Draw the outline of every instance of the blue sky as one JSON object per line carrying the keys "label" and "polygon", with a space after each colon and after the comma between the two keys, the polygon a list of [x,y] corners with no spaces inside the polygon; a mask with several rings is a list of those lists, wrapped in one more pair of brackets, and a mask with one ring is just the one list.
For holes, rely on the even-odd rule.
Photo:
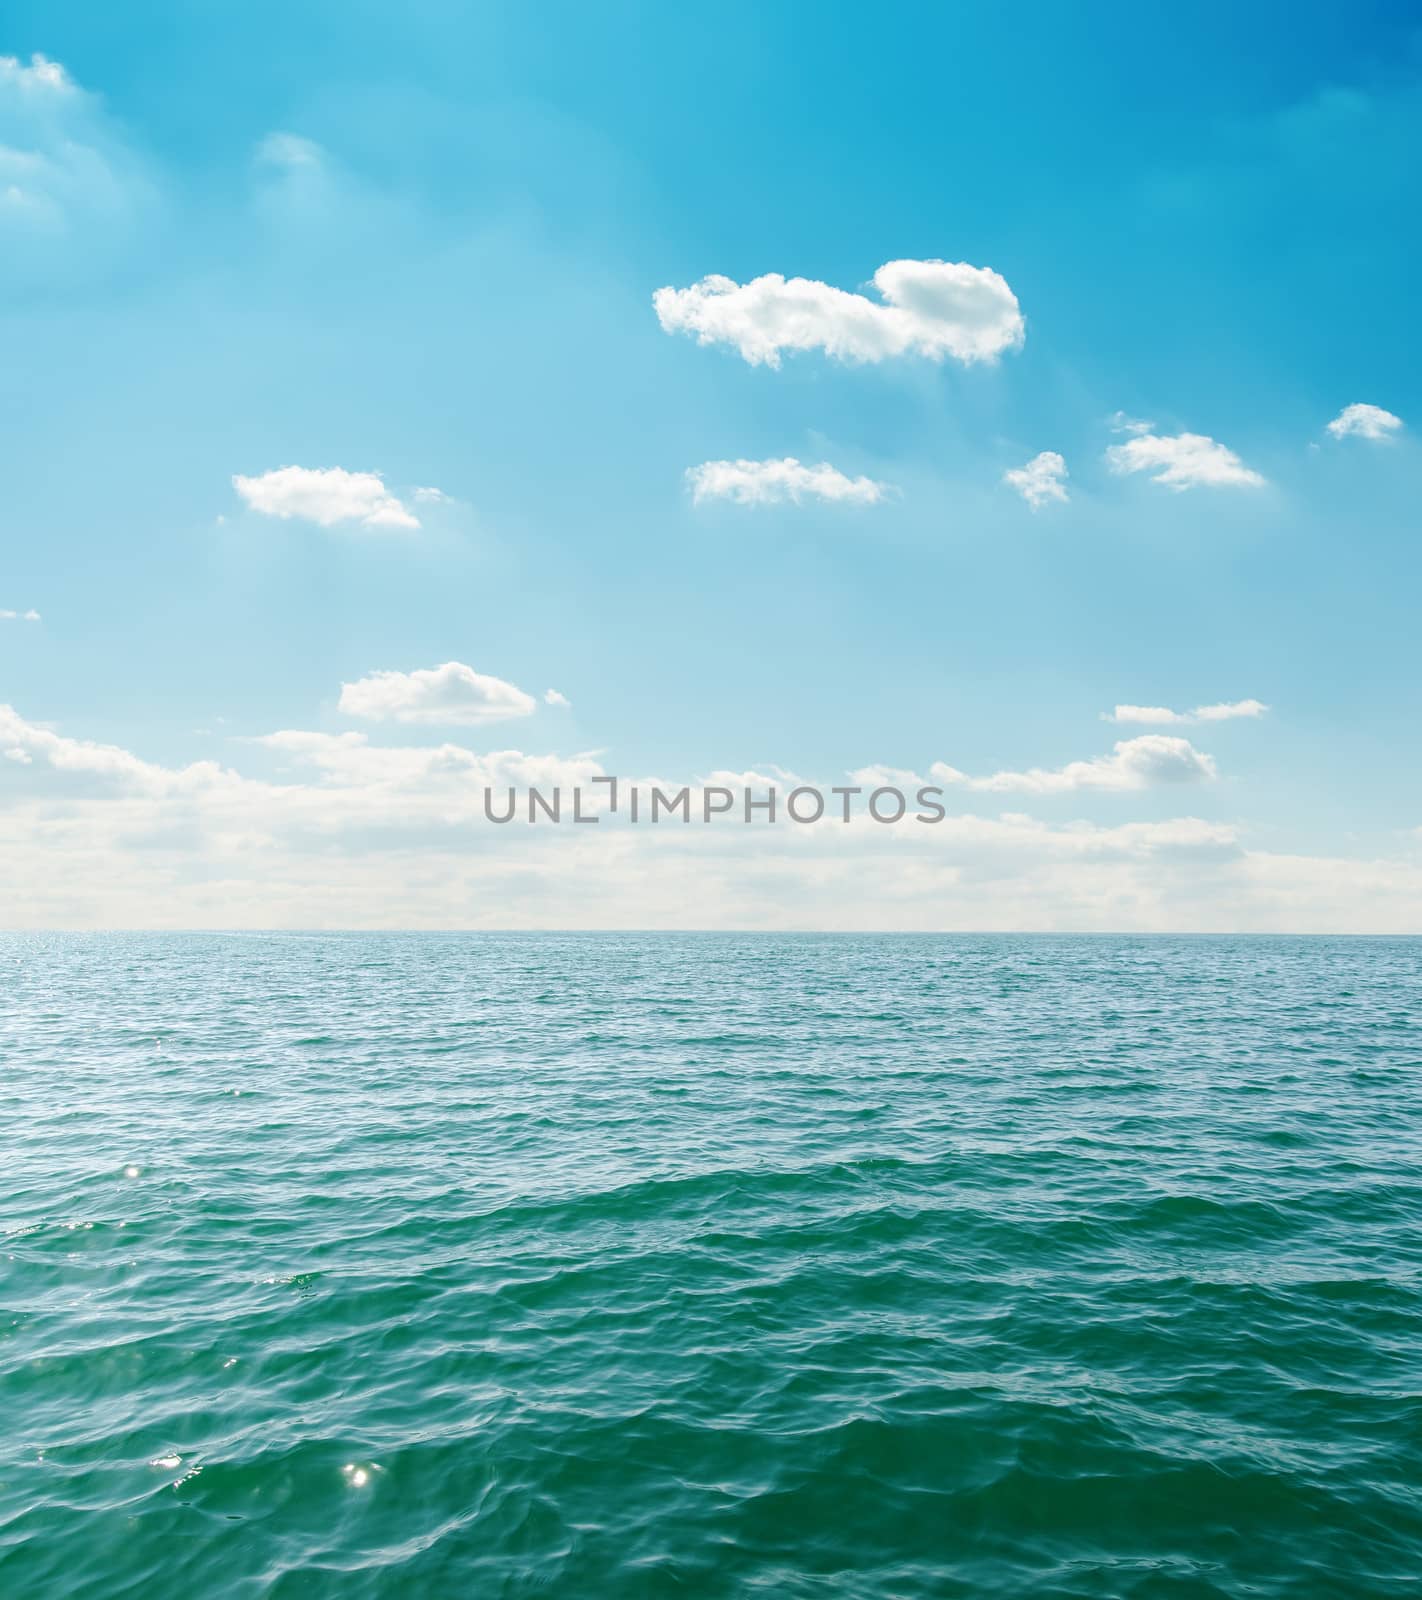
{"label": "blue sky", "polygon": [[[1414,6],[1349,6],[1071,7],[771,7],[32,4],[17,0],[0,35],[0,461],[0,689],[21,755],[0,764],[0,850],[15,924],[539,924],[1412,928],[1419,898],[1417,337],[1422,35]],[[1183,740],[1212,760],[1189,781],[954,791],[955,840],[883,850],[765,835],[719,842],[486,840],[410,753],[447,744],[683,781],[774,766],[827,783],[866,766],[973,774],[1061,772],[1137,737]],[[653,291],[780,273],[884,306],[873,275],[891,262],[957,263],[999,275],[1026,333],[978,362],[913,347],[872,360],[787,349],[776,367],[658,322]],[[352,716],[342,686],[451,662],[525,691],[535,709],[494,719]],[[233,485],[286,468],[381,475],[418,528],[264,514]],[[873,501],[695,499],[685,474],[704,463],[790,459],[886,487]],[[1190,434],[1233,454],[1235,481],[1165,486],[1107,452]],[[403,773],[303,768],[263,739],[277,731],[363,736]],[[1105,723],[1116,704],[1187,709],[1252,700],[1269,710],[1200,724]],[[1003,477],[1048,451],[1063,457],[1067,498],[1030,506]],[[1359,403],[1398,420],[1332,436],[1325,425]],[[46,742],[41,734],[127,753],[149,776]],[[1001,830],[1004,809],[1044,832],[1019,859]],[[207,761],[236,776],[219,797],[186,772]],[[1168,829],[1185,818],[1213,831],[1194,857]],[[289,813],[326,799],[332,819],[312,836]],[[1063,867],[1063,829],[1100,840]]]}

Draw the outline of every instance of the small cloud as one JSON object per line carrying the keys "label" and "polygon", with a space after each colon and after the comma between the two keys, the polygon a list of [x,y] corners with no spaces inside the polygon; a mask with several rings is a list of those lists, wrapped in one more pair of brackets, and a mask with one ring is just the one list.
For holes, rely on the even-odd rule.
{"label": "small cloud", "polygon": [[544,703],[552,707],[565,708],[570,708],[571,703],[565,696],[555,689],[548,688],[543,697]]}
{"label": "small cloud", "polygon": [[419,486],[413,489],[413,499],[418,503],[441,504],[452,503],[452,497],[436,487],[430,486]]}
{"label": "small cloud", "polygon": [[875,362],[912,353],[937,361],[946,356],[965,364],[994,361],[1005,350],[1021,347],[1026,328],[1017,299],[1004,278],[992,269],[938,260],[897,260],[882,265],[872,279],[881,301],[815,280],[767,273],[742,285],[723,275],[709,275],[688,288],[662,287],[655,292],[652,303],[664,331],[693,333],[701,345],[720,343],[734,346],[748,363],[780,367],[781,352],[818,349],[842,361]]}
{"label": "small cloud", "polygon": [[1188,715],[1165,707],[1128,704],[1117,704],[1112,713],[1102,713],[1102,719],[1114,723],[1170,725],[1189,721]]}
{"label": "small cloud", "polygon": [[1358,437],[1374,441],[1383,441],[1392,438],[1404,425],[1401,418],[1382,408],[1369,404],[1355,403],[1345,407],[1338,416],[1326,425],[1326,431],[1335,438]]}
{"label": "small cloud", "polygon": [[762,505],[788,502],[799,503],[806,498],[865,505],[879,502],[890,490],[890,486],[863,476],[851,479],[827,463],[807,467],[794,458],[762,461],[740,460],[711,461],[689,469],[686,474],[696,504],[711,499],[727,499],[741,505]]}
{"label": "small cloud", "polygon": [[1112,791],[1140,790],[1160,784],[1189,783],[1214,779],[1218,773],[1212,757],[1198,750],[1185,738],[1162,735],[1145,735],[1115,743],[1111,755],[1070,763],[1059,769],[1031,769],[1019,772],[1005,771],[983,777],[972,777],[942,763],[935,763],[929,771],[941,784],[953,784],[977,791],[1000,792],[1055,793],[1094,789]]}
{"label": "small cloud", "polygon": [[1063,481],[1069,476],[1063,457],[1057,452],[1043,451],[1021,468],[1009,470],[1003,474],[1003,481],[1016,490],[1034,511],[1050,501],[1066,502],[1069,497]]}
{"label": "small cloud", "polygon": [[2,609],[0,613],[0,621],[7,620],[15,620],[38,623],[42,620],[41,615],[37,610],[31,609],[22,612],[11,609]]}
{"label": "small cloud", "polygon": [[1143,435],[1151,432],[1155,425],[1151,421],[1132,418],[1119,408],[1108,420],[1108,425],[1113,432],[1134,435]]}
{"label": "small cloud", "polygon": [[410,672],[379,671],[353,683],[343,684],[338,707],[343,714],[374,721],[392,721],[409,724],[481,724],[529,715],[537,708],[534,698],[508,682],[476,672],[466,664],[450,661],[438,667]]}
{"label": "small cloud", "polygon": [[27,750],[17,745],[4,749],[3,754],[6,759],[18,764],[29,765],[33,764],[33,758]]}
{"label": "small cloud", "polygon": [[1199,486],[1212,487],[1259,487],[1266,482],[1261,475],[1245,466],[1236,453],[1210,437],[1189,433],[1166,437],[1143,432],[1106,450],[1106,458],[1112,471],[1118,474],[1151,473],[1153,481],[1177,491]]}
{"label": "small cloud", "polygon": [[283,519],[300,518],[327,528],[347,522],[375,528],[417,529],[420,521],[387,489],[379,472],[347,471],[341,468],[316,469],[288,466],[253,477],[234,475],[232,482],[240,498],[256,512]]}
{"label": "small cloud", "polygon": [[1111,713],[1103,714],[1103,720],[1116,723],[1171,725],[1260,717],[1270,709],[1266,704],[1256,699],[1245,699],[1237,702],[1219,703],[1199,706],[1188,712],[1177,711],[1166,707],[1118,704]]}
{"label": "small cloud", "polygon": [[1257,718],[1269,710],[1268,706],[1256,699],[1246,699],[1237,702],[1229,703],[1219,703],[1196,707],[1191,715],[1196,720],[1204,722],[1226,720],[1238,718]]}

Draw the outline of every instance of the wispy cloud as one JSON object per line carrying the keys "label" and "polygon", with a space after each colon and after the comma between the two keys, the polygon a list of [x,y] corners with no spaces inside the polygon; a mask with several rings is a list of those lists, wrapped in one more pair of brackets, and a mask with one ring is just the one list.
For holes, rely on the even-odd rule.
{"label": "wispy cloud", "polygon": [[1371,404],[1355,403],[1344,407],[1340,414],[1326,425],[1326,430],[1333,438],[1358,437],[1374,441],[1387,440],[1395,436],[1404,426],[1402,419],[1389,411]]}
{"label": "wispy cloud", "polygon": [[380,473],[336,468],[312,469],[288,465],[254,477],[234,475],[232,482],[240,498],[256,512],[283,519],[301,518],[325,527],[349,523],[367,527],[409,530],[421,526],[415,515],[386,488]]}
{"label": "wispy cloud", "polygon": [[865,505],[881,501],[892,487],[864,476],[850,478],[826,462],[808,467],[792,457],[778,460],[728,460],[707,462],[687,470],[686,476],[696,503],[719,498],[752,506],[816,499],[823,501]]}
{"label": "wispy cloud", "polygon": [[1107,448],[1106,458],[1112,471],[1119,474],[1150,472],[1153,481],[1179,492],[1195,487],[1259,487],[1266,481],[1260,474],[1245,466],[1236,453],[1210,437],[1186,432],[1170,437],[1141,432],[1124,443]]}
{"label": "wispy cloud", "polygon": [[1133,418],[1118,408],[1107,421],[1112,432],[1134,435],[1143,435],[1151,432],[1156,424],[1148,420]]}
{"label": "wispy cloud", "polygon": [[37,53],[27,63],[14,56],[0,56],[0,277],[47,283],[101,272],[124,251],[141,221],[153,211],[157,194],[145,166],[97,99],[83,91],[61,64]]}
{"label": "wispy cloud", "polygon": [[22,612],[11,609],[0,609],[0,621],[16,620],[37,623],[42,620],[39,612],[33,609],[29,609]]}
{"label": "wispy cloud", "polygon": [[779,367],[782,352],[818,349],[844,361],[874,362],[913,353],[938,361],[947,356],[965,364],[992,360],[1025,341],[1025,323],[1016,297],[1004,278],[992,269],[938,260],[895,260],[880,267],[872,279],[881,301],[810,279],[767,273],[742,285],[723,275],[709,275],[688,288],[660,287],[653,296],[654,308],[664,331],[693,333],[701,344],[723,343],[735,347],[748,363]]}
{"label": "wispy cloud", "polygon": [[266,136],[257,146],[256,159],[263,164],[287,170],[320,168],[325,162],[325,153],[322,146],[308,138],[285,131],[276,131]]}
{"label": "wispy cloud", "polygon": [[551,707],[562,708],[570,708],[571,703],[568,698],[555,689],[550,688],[545,691],[543,698],[544,703]]}
{"label": "wispy cloud", "polygon": [[1069,475],[1063,457],[1057,452],[1043,451],[1022,467],[1009,470],[1003,474],[1003,482],[1015,489],[1034,511],[1050,501],[1066,502],[1068,498],[1065,481]]}
{"label": "wispy cloud", "polygon": [[451,661],[434,668],[409,672],[379,671],[342,686],[338,709],[347,715],[373,721],[391,721],[408,724],[476,725],[525,716],[537,709],[534,698],[505,680],[479,673],[463,663]]}
{"label": "wispy cloud", "polygon": [[1198,706],[1189,711],[1177,711],[1167,707],[1130,704],[1117,704],[1111,713],[1103,713],[1103,720],[1120,724],[1151,724],[1162,725],[1213,722],[1243,718],[1258,718],[1270,710],[1266,704],[1256,699],[1246,699],[1235,702],[1224,702]]}
{"label": "wispy cloud", "polygon": [[61,95],[75,92],[75,86],[63,66],[39,53],[31,54],[28,66],[17,57],[0,55],[0,88],[27,95]]}

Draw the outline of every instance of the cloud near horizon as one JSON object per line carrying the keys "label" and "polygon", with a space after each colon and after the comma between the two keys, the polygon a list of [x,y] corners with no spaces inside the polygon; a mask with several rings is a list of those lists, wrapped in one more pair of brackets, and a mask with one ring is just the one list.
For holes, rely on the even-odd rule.
{"label": "cloud near horizon", "polygon": [[462,663],[452,660],[434,668],[406,672],[380,670],[352,683],[343,684],[337,708],[344,714],[366,720],[431,725],[476,725],[531,715],[536,709],[536,699],[509,682],[481,673]]}
{"label": "cloud near horizon", "polygon": [[721,498],[740,505],[755,506],[816,499],[824,502],[865,505],[879,503],[891,490],[891,486],[862,476],[852,479],[827,463],[809,466],[789,457],[777,460],[734,460],[710,461],[687,470],[686,479],[691,488],[694,504]]}
{"label": "cloud near horizon", "polygon": [[865,818],[773,827],[599,826],[494,826],[482,817],[482,787],[586,784],[603,770],[596,760],[504,750],[481,755],[456,744],[381,748],[359,733],[278,732],[255,742],[297,774],[284,781],[254,778],[209,760],[171,769],[114,746],[68,737],[0,705],[0,870],[6,883],[6,924],[18,928],[795,928],[893,930],[1203,931],[1221,926],[1257,931],[1415,931],[1422,867],[1417,860],[1294,856],[1247,849],[1233,825],[1191,816],[1103,825],[1083,820],[1052,824],[1020,813],[950,815],[941,825],[880,826]]}
{"label": "cloud near horizon", "polygon": [[231,482],[244,503],[258,513],[278,518],[307,520],[325,528],[351,523],[370,528],[412,530],[422,526],[417,517],[385,486],[381,473],[333,468],[311,469],[288,465],[253,477],[234,475]]}
{"label": "cloud near horizon", "polygon": [[1119,475],[1149,472],[1153,481],[1178,492],[1195,487],[1262,487],[1266,481],[1260,474],[1245,466],[1236,453],[1210,437],[1187,432],[1172,436],[1137,432],[1124,443],[1107,447],[1106,458],[1111,471]]}
{"label": "cloud near horizon", "polygon": [[662,287],[654,292],[653,305],[664,331],[694,334],[700,344],[727,344],[737,349],[746,362],[779,368],[782,352],[816,350],[845,362],[877,362],[914,353],[936,361],[947,357],[964,364],[995,361],[1002,352],[1021,347],[1026,335],[1018,300],[1004,278],[992,269],[938,260],[895,260],[882,265],[873,276],[880,301],[815,280],[768,273],[742,284],[716,273],[687,288]]}

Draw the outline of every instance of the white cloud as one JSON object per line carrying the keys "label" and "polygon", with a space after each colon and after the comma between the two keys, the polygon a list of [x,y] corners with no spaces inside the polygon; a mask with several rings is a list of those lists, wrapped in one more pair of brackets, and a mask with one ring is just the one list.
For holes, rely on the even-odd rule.
{"label": "white cloud", "polygon": [[1266,713],[1270,709],[1267,705],[1256,699],[1246,699],[1236,702],[1208,704],[1196,707],[1192,713],[1194,719],[1205,722],[1227,720],[1239,718],[1256,718]]}
{"label": "white cloud", "polygon": [[1266,704],[1256,699],[1245,699],[1236,702],[1220,703],[1199,706],[1188,712],[1180,712],[1166,707],[1129,704],[1117,704],[1111,713],[1103,713],[1103,720],[1116,723],[1149,724],[1163,725],[1221,721],[1242,718],[1258,718],[1270,710]]}
{"label": "white cloud", "polygon": [[1199,751],[1184,738],[1162,735],[1144,735],[1115,743],[1111,755],[1070,763],[1058,770],[1034,769],[1019,772],[1003,771],[986,777],[971,777],[943,763],[935,763],[929,771],[936,781],[985,792],[1019,792],[1045,794],[1085,790],[1127,791],[1144,789],[1159,784],[1190,783],[1214,779],[1218,773],[1212,757]]}
{"label": "white cloud", "polygon": [[1154,481],[1179,492],[1197,486],[1215,487],[1237,486],[1258,487],[1266,482],[1261,475],[1245,466],[1235,452],[1208,436],[1187,433],[1168,437],[1144,433],[1107,449],[1106,458],[1112,471],[1121,475],[1149,471]]}
{"label": "white cloud", "polygon": [[375,721],[393,721],[408,724],[450,724],[473,725],[530,715],[537,707],[533,697],[504,680],[478,673],[463,663],[451,661],[434,668],[410,672],[380,671],[342,687],[338,710],[348,715]]}
{"label": "white cloud", "polygon": [[570,701],[556,689],[548,688],[543,697],[545,704],[553,707],[564,708],[570,708]]}
{"label": "white cloud", "polygon": [[418,529],[419,520],[387,489],[379,472],[347,471],[341,468],[317,469],[287,466],[253,477],[234,475],[232,481],[241,500],[259,513],[284,519],[299,518],[327,527],[349,522],[375,528]]}
{"label": "white cloud", "polygon": [[1338,416],[1326,425],[1327,432],[1335,438],[1354,436],[1376,441],[1392,438],[1403,426],[1402,418],[1375,405],[1356,403],[1345,407]]}
{"label": "white cloud", "polygon": [[882,500],[891,487],[863,476],[851,479],[826,462],[808,467],[792,457],[779,460],[756,461],[746,460],[707,462],[687,470],[686,476],[696,503],[711,499],[728,499],[743,505],[764,505],[789,501],[797,504],[807,497],[829,502],[872,504]]}
{"label": "white cloud", "polygon": [[1034,511],[1049,501],[1067,501],[1068,495],[1064,481],[1069,476],[1064,459],[1058,452],[1044,451],[1020,468],[1009,470],[1003,474],[1003,481],[1016,490]]}
{"label": "white cloud", "polygon": [[1122,724],[1150,724],[1163,725],[1189,722],[1189,715],[1166,707],[1129,704],[1117,704],[1112,713],[1102,713],[1102,720]]}
{"label": "white cloud", "polygon": [[688,288],[660,287],[652,299],[663,330],[696,334],[699,344],[725,343],[736,347],[747,362],[779,367],[782,351],[819,349],[843,361],[875,362],[913,352],[938,361],[947,356],[963,363],[994,360],[1004,351],[1022,346],[1026,328],[1017,299],[1003,277],[991,269],[935,260],[897,260],[879,267],[873,281],[883,303],[818,281],[769,273],[742,285],[723,275],[710,275]]}
{"label": "white cloud", "polygon": [[0,620],[18,620],[37,623],[41,621],[41,615],[37,610],[31,609],[21,612],[11,609],[0,609]]}
{"label": "white cloud", "polygon": [[436,487],[430,486],[417,486],[413,491],[413,498],[418,503],[445,504],[451,502],[452,497]]}

